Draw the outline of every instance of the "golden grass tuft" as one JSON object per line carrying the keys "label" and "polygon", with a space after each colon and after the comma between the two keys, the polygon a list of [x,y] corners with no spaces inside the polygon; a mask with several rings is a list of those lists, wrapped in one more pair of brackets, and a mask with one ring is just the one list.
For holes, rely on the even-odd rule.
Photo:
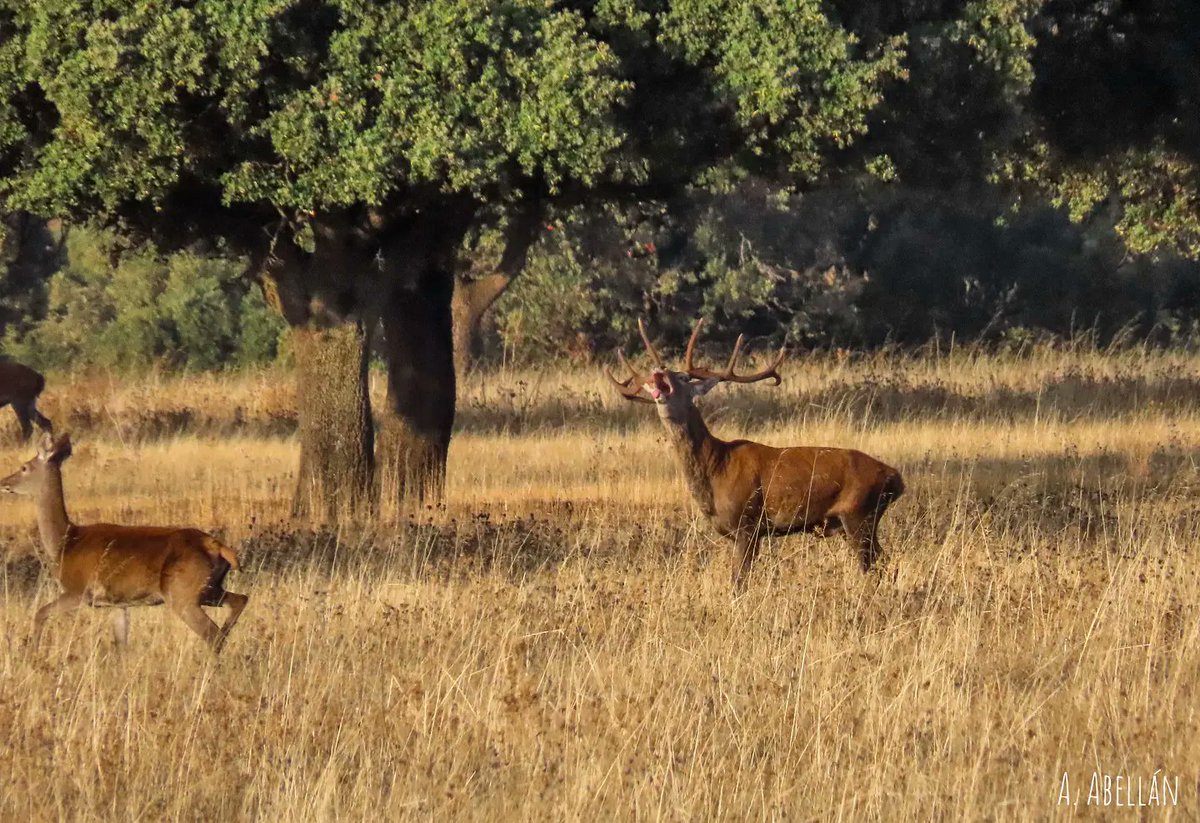
{"label": "golden grass tuft", "polygon": [[[163,609],[135,610],[131,648],[114,651],[101,612],[53,621],[36,653],[24,648],[34,607],[54,590],[33,556],[32,508],[25,501],[0,501],[0,534],[7,550],[0,624],[0,722],[7,735],[0,777],[0,819],[846,819],[1036,819],[1054,816],[1064,771],[1085,800],[1091,773],[1181,776],[1178,818],[1200,815],[1198,709],[1200,586],[1196,573],[1200,361],[1187,353],[1039,351],[1018,359],[968,351],[925,360],[889,354],[844,360],[826,356],[789,364],[783,388],[720,388],[705,408],[718,435],[859,447],[904,470],[909,491],[883,522],[890,559],[881,576],[864,579],[841,541],[793,537],[767,544],[746,597],[730,603],[725,544],[694,516],[651,412],[615,399],[594,372],[502,372],[475,375],[466,383],[445,508],[406,515],[386,506],[379,523],[302,526],[286,520],[296,464],[290,379],[281,372],[133,381],[51,378],[43,409],[75,430],[76,453],[65,469],[69,504],[79,522],[188,523],[217,531],[243,552],[245,570],[228,581],[252,601],[219,661]],[[20,464],[28,448],[0,448],[0,472]]]}

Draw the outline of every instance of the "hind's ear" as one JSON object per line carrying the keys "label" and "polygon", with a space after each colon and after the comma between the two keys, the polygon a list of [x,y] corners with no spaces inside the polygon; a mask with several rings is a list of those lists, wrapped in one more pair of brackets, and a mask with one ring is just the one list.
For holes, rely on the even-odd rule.
{"label": "hind's ear", "polygon": [[44,431],[38,441],[37,450],[37,457],[43,460],[47,460],[54,450],[56,445],[52,435],[49,431]]}
{"label": "hind's ear", "polygon": [[51,451],[46,455],[46,459],[50,462],[61,462],[69,457],[72,452],[72,448],[69,433],[64,433],[53,442]]}

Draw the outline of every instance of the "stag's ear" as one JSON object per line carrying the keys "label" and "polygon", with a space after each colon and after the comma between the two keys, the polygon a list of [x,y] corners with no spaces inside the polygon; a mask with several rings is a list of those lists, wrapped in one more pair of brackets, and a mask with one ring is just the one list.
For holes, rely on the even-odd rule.
{"label": "stag's ear", "polygon": [[701,380],[692,384],[692,390],[693,396],[699,397],[704,395],[721,382],[720,378],[710,377]]}
{"label": "stag's ear", "polygon": [[53,444],[52,449],[46,457],[47,461],[56,463],[60,463],[71,455],[72,449],[69,433],[63,433]]}

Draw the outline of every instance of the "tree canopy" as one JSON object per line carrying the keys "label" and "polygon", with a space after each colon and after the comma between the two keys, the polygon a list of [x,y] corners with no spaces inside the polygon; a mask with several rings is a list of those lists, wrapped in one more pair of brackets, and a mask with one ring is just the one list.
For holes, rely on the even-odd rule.
{"label": "tree canopy", "polygon": [[[362,0],[46,0],[0,0],[0,194],[9,209],[104,222],[171,246],[221,238],[266,276],[273,301],[297,330],[384,324],[392,435],[381,442],[389,463],[414,488],[413,474],[440,473],[455,406],[449,308],[455,257],[467,233],[487,224],[507,225],[506,257],[513,266],[522,259],[548,207],[594,199],[653,198],[754,173],[791,185],[817,180],[831,159],[862,134],[887,80],[901,75],[902,33],[864,45],[813,0],[715,0],[556,2],[541,0],[429,0],[403,3]],[[310,413],[301,472],[320,474],[334,443],[358,442],[357,486],[369,484],[373,447],[365,391],[343,387],[302,395],[301,404],[345,397],[339,413]],[[297,346],[305,388],[364,368],[362,331],[357,342],[314,338]],[[316,444],[342,418],[357,432]],[[330,351],[352,360],[330,368]]]}
{"label": "tree canopy", "polygon": [[[165,210],[172,222],[189,197],[208,195],[226,206],[283,212],[302,234],[306,217],[340,210],[379,209],[456,195],[476,203],[500,202],[536,187],[551,194],[609,183],[635,186],[690,181],[729,167],[816,177],[827,155],[862,133],[885,79],[900,73],[900,36],[867,53],[812,0],[553,3],[540,0],[431,2],[220,0],[180,3],[118,0],[2,0],[0,24],[9,34],[0,56],[0,89],[8,100],[0,131],[7,171],[1,184],[9,205],[47,214],[80,214],[152,229]],[[214,228],[191,214],[200,232]]]}

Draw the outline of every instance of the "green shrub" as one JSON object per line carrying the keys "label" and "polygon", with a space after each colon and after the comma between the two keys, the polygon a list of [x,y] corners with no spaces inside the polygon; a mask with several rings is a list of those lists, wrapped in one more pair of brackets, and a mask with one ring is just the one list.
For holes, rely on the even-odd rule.
{"label": "green shrub", "polygon": [[182,252],[163,257],[151,249],[120,249],[111,233],[75,227],[67,238],[67,264],[52,276],[48,285],[46,317],[7,329],[4,342],[7,355],[43,369],[105,368],[120,371],[137,371],[156,365],[171,368],[208,369],[268,362],[275,357],[284,322],[266,307],[259,290],[243,278],[244,265],[236,260]]}

